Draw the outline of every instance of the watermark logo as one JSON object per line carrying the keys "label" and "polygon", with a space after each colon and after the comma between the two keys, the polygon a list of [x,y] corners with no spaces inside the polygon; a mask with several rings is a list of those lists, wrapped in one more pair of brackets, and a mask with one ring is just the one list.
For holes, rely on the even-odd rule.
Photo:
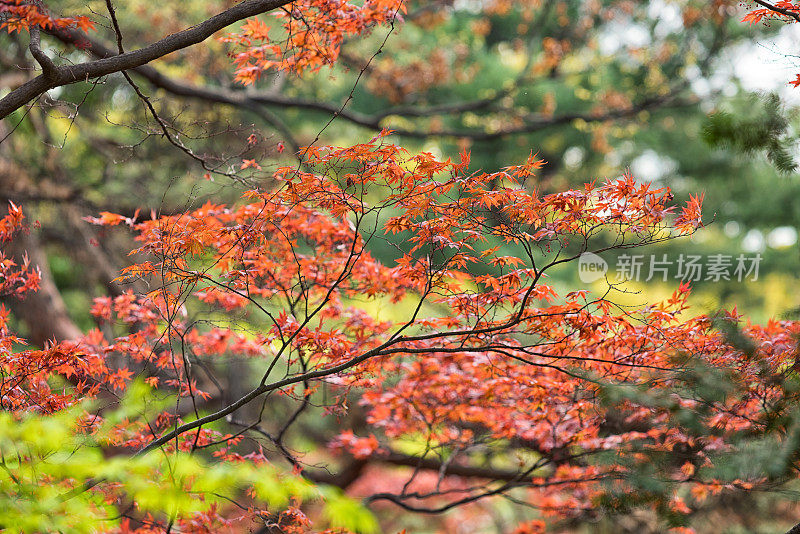
{"label": "watermark logo", "polygon": [[608,265],[606,261],[596,254],[589,252],[584,252],[579,258],[578,267],[580,280],[584,283],[591,283],[605,277],[605,276],[608,271]]}

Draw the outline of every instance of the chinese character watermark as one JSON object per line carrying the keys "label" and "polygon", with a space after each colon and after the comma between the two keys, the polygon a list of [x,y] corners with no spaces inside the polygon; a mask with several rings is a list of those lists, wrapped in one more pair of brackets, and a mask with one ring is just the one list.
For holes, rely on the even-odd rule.
{"label": "chinese character watermark", "polygon": [[[737,256],[721,254],[715,254],[707,256],[680,254],[677,258],[671,259],[665,254],[659,255],[633,255],[623,254],[618,257],[615,267],[615,275],[611,277],[617,282],[626,281],[641,281],[648,282],[653,280],[665,282],[670,279],[684,281],[707,281],[711,282],[730,281],[758,281],[759,267],[762,258],[760,254],[750,255],[741,254]],[[586,284],[606,277],[609,267],[606,261],[594,253],[586,252],[579,257],[579,279]]]}

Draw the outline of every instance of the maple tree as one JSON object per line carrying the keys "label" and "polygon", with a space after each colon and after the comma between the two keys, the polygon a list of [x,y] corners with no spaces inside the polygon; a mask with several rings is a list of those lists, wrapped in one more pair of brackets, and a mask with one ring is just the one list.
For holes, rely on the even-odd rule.
{"label": "maple tree", "polygon": [[[492,173],[472,169],[466,149],[456,160],[403,150],[386,130],[364,143],[345,147],[313,145],[299,149],[301,163],[272,171],[269,186],[251,188],[233,204],[211,203],[179,213],[121,214],[105,211],[86,218],[108,235],[127,228],[139,242],[117,283],[136,282],[138,288],[95,300],[91,312],[98,325],[76,339],[13,352],[23,342],[7,324],[8,311],[0,310],[0,350],[4,502],[40,503],[0,515],[3,528],[31,531],[74,528],[46,515],[80,502],[87,530],[216,532],[252,529],[292,532],[328,528],[367,532],[377,528],[373,515],[336,488],[341,488],[380,514],[388,504],[410,513],[436,514],[460,510],[443,521],[479,521],[479,505],[498,496],[534,510],[514,528],[519,534],[645,507],[659,515],[661,527],[688,533],[690,518],[718,497],[774,488],[797,477],[798,431],[796,368],[798,323],[787,320],[752,326],[734,311],[714,318],[687,314],[688,285],[681,285],[667,301],[632,310],[586,290],[561,293],[548,281],[552,272],[578,262],[582,253],[632,249],[691,235],[702,226],[700,195],[677,208],[670,190],[624,177],[556,193],[538,192],[535,177],[545,163],[536,155]],[[403,2],[246,1],[142,49],[126,52],[111,3],[108,12],[118,38],[118,54],[61,67],[39,49],[39,30],[68,43],[80,42],[91,21],[54,15],[41,4],[4,0],[0,5],[8,32],[31,31],[30,51],[44,72],[0,98],[0,116],[6,116],[50,89],[115,72],[149,73],[149,62],[204,39],[240,20],[243,27],[220,38],[231,46],[238,82],[253,84],[270,69],[301,73],[336,62],[344,39],[362,34],[377,24],[393,24],[405,11]],[[0,293],[24,295],[36,290],[41,276],[35,267],[0,254]],[[167,140],[204,167],[208,162],[181,142],[133,80],[127,78]],[[10,243],[22,224],[22,211],[14,204],[0,224],[0,242]],[[235,357],[245,359],[236,393],[215,377]],[[298,436],[328,444],[328,450],[299,451]],[[252,17],[279,8],[277,31]],[[258,160],[245,157],[233,171],[263,170]],[[372,254],[377,242],[396,249],[390,261]],[[328,426],[317,437],[308,417],[323,418]]]}

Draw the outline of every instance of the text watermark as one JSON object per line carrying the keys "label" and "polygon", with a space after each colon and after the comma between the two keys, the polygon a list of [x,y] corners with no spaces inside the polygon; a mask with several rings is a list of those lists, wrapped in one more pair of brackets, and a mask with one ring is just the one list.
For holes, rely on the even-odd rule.
{"label": "text watermark", "polygon": [[641,281],[648,282],[654,280],[665,282],[669,280],[718,282],[723,281],[757,281],[761,254],[750,255],[740,254],[736,256],[721,254],[701,255],[681,254],[674,258],[669,258],[667,254],[657,255],[632,255],[624,254],[617,257],[614,272],[610,274],[608,263],[596,254],[587,251],[580,256],[578,264],[580,281],[590,283],[609,276],[618,282],[627,281]]}

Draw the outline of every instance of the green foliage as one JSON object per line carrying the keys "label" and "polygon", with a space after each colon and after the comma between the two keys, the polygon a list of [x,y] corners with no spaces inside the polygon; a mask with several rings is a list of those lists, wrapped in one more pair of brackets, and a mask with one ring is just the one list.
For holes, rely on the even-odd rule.
{"label": "green foliage", "polygon": [[772,93],[762,97],[753,96],[750,114],[733,114],[723,111],[719,111],[709,116],[703,130],[703,138],[709,145],[727,147],[748,155],[763,151],[776,169],[785,174],[794,172],[798,167],[791,153],[794,140],[789,131],[789,117],[777,94]]}
{"label": "green foliage", "polygon": [[345,496],[340,489],[333,487],[326,487],[323,491],[326,505],[325,510],[325,515],[330,523],[338,526],[350,531],[365,534],[375,533],[379,531],[379,526],[375,517],[365,508],[359,503]]}
{"label": "green foliage", "polygon": [[68,533],[90,533],[108,529],[116,525],[123,510],[105,500],[102,490],[110,485],[120,487],[124,495],[137,505],[139,511],[172,518],[206,510],[213,504],[224,506],[248,489],[257,500],[268,504],[269,510],[278,512],[292,502],[326,498],[325,510],[332,526],[367,533],[376,531],[375,519],[359,504],[336,491],[316,487],[298,475],[283,473],[270,464],[234,463],[212,463],[195,454],[157,450],[148,454],[111,456],[103,447],[119,424],[145,418],[159,407],[151,390],[141,383],[133,383],[116,410],[104,414],[104,421],[96,432],[85,432],[91,406],[85,403],[51,415],[28,413],[20,419],[7,412],[0,413],[0,529],[9,533],[59,532]]}

